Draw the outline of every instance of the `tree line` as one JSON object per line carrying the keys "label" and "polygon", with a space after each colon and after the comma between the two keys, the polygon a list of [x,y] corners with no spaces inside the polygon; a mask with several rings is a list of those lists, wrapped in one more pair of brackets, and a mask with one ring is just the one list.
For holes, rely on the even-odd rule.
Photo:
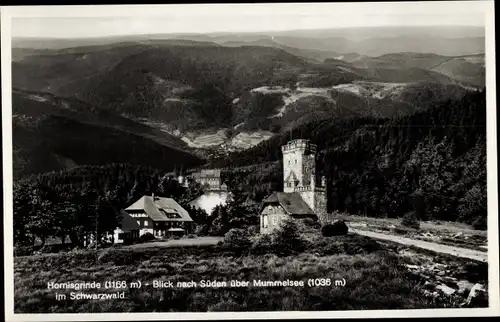
{"label": "tree line", "polygon": [[13,197],[14,241],[16,245],[32,245],[37,238],[43,245],[50,236],[60,238],[62,243],[69,242],[74,245],[80,245],[91,236],[97,236],[97,240],[107,232],[114,230],[121,219],[120,211],[134,202],[144,195],[154,194],[160,196],[173,198],[184,207],[189,209],[194,221],[203,223],[207,215],[201,210],[196,210],[189,207],[188,203],[203,193],[201,187],[195,183],[191,183],[187,188],[183,186],[170,174],[166,174],[160,170],[149,167],[135,166],[124,164],[113,164],[104,166],[83,166],[69,170],[47,173],[29,177],[14,183]]}

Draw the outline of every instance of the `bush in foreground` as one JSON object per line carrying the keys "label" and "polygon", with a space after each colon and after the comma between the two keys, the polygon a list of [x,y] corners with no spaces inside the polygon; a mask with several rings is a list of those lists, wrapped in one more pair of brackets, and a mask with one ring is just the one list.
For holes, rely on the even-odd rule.
{"label": "bush in foreground", "polygon": [[139,242],[142,243],[152,241],[156,239],[154,235],[148,232],[144,234],[139,237]]}
{"label": "bush in foreground", "polygon": [[420,223],[415,213],[413,212],[411,212],[404,215],[401,221],[401,224],[404,226],[416,229],[419,229],[420,227]]}
{"label": "bush in foreground", "polygon": [[297,253],[303,252],[308,246],[307,242],[303,239],[299,233],[299,229],[296,223],[292,220],[286,220],[279,229],[275,230],[272,234],[272,247],[275,253],[279,255],[285,256]]}
{"label": "bush in foreground", "polygon": [[337,220],[333,222],[334,223],[324,225],[321,230],[323,236],[328,237],[334,236],[345,235],[348,233],[348,228],[346,224],[343,220]]}
{"label": "bush in foreground", "polygon": [[315,229],[319,229],[321,228],[321,224],[319,219],[307,218],[305,218],[302,222],[306,228]]}
{"label": "bush in foreground", "polygon": [[473,228],[476,230],[486,230],[487,228],[487,221],[486,217],[482,216],[478,216],[474,221],[472,224]]}
{"label": "bush in foreground", "polygon": [[224,244],[225,246],[237,251],[241,251],[250,249],[252,243],[249,237],[249,232],[245,229],[241,229],[233,228],[227,232],[224,236]]}

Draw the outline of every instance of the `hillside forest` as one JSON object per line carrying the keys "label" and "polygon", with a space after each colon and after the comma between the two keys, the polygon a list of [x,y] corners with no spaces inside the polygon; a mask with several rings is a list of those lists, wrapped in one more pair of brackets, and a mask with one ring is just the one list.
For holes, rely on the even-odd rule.
{"label": "hillside forest", "polygon": [[[197,226],[197,234],[221,235],[233,228],[257,228],[261,201],[271,193],[283,189],[281,146],[291,139],[307,139],[318,146],[316,174],[327,178],[328,212],[377,217],[400,218],[410,213],[422,220],[463,222],[477,229],[487,229],[486,104],[484,38],[464,40],[473,49],[447,50],[441,44],[459,42],[451,39],[436,42],[420,38],[419,53],[410,41],[403,46],[398,39],[388,40],[395,52],[355,52],[353,43],[344,48],[328,39],[318,40],[316,50],[308,49],[305,38],[276,37],[274,41],[247,36],[237,43],[235,39],[146,39],[71,47],[66,45],[43,49],[25,42],[13,49],[13,105],[14,236],[16,244],[31,244],[36,240],[42,243],[53,237],[79,245],[91,234],[101,235],[117,226],[121,211],[145,194],[172,197],[190,212]],[[173,169],[181,169],[188,172],[204,168],[221,168],[223,180],[235,197],[233,202],[216,208],[211,215],[191,208],[187,204],[204,192],[193,182],[187,189],[177,182]]]}
{"label": "hillside forest", "polygon": [[358,118],[336,122],[329,120],[308,123],[284,135],[275,137],[249,150],[213,162],[210,166],[223,168],[223,177],[237,197],[235,202],[215,208],[212,216],[188,207],[188,202],[202,194],[201,188],[194,183],[188,188],[181,187],[175,178],[165,175],[163,171],[149,167],[115,164],[104,166],[83,166],[68,170],[41,174],[18,181],[14,186],[14,226],[16,243],[31,243],[33,236],[43,240],[51,235],[77,243],[87,234],[95,232],[101,233],[113,228],[119,218],[119,211],[144,195],[153,193],[176,199],[188,210],[199,227],[199,234],[223,234],[231,228],[258,225],[259,202],[273,191],[282,190],[282,170],[280,146],[291,138],[308,138],[318,146],[317,168],[319,176],[327,176],[328,210],[377,217],[400,217],[412,211],[422,220],[458,221],[471,224],[478,229],[485,229],[487,212],[486,195],[486,130],[485,90],[466,95],[458,101],[450,101],[420,113],[399,118]]}
{"label": "hillside forest", "polygon": [[465,222],[481,229],[486,228],[487,205],[486,200],[486,111],[485,90],[469,94],[460,99],[448,101],[422,112],[398,118],[356,118],[341,121],[325,120],[308,123],[280,136],[275,137],[251,149],[214,162],[211,166],[225,169],[224,173],[231,187],[246,194],[255,201],[260,201],[272,191],[282,189],[282,170],[280,146],[292,138],[306,138],[318,145],[317,175],[327,177],[328,210],[377,217],[400,217],[409,212],[415,212],[421,220],[440,220]]}

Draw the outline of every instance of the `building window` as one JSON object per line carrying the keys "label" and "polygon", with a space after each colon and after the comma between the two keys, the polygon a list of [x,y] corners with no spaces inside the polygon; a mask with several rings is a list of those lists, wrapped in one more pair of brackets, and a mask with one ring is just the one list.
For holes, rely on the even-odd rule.
{"label": "building window", "polygon": [[146,221],[144,221],[144,226],[148,226],[148,222]]}
{"label": "building window", "polygon": [[263,228],[267,228],[268,226],[268,217],[269,216],[265,215],[263,217]]}
{"label": "building window", "polygon": [[297,160],[295,158],[295,164],[297,164]]}
{"label": "building window", "polygon": [[273,225],[277,225],[278,221],[278,219],[275,215],[273,218]]}
{"label": "building window", "polygon": [[140,226],[141,225],[139,220],[137,220],[137,224]]}

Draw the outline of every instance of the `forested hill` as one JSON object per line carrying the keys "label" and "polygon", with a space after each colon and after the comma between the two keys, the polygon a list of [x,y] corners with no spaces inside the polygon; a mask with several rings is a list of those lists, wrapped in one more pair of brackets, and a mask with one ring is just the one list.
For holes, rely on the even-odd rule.
{"label": "forested hill", "polygon": [[282,189],[280,146],[291,138],[306,138],[318,145],[318,174],[328,176],[328,207],[330,211],[336,210],[356,214],[396,217],[415,210],[422,219],[456,220],[479,225],[486,222],[486,100],[485,90],[467,94],[461,99],[447,101],[433,108],[408,116],[396,118],[357,118],[339,121],[325,120],[304,124],[293,131],[271,139],[247,151],[232,154],[228,158],[212,162],[212,166],[222,167],[233,189],[242,190],[258,201],[273,189]]}

